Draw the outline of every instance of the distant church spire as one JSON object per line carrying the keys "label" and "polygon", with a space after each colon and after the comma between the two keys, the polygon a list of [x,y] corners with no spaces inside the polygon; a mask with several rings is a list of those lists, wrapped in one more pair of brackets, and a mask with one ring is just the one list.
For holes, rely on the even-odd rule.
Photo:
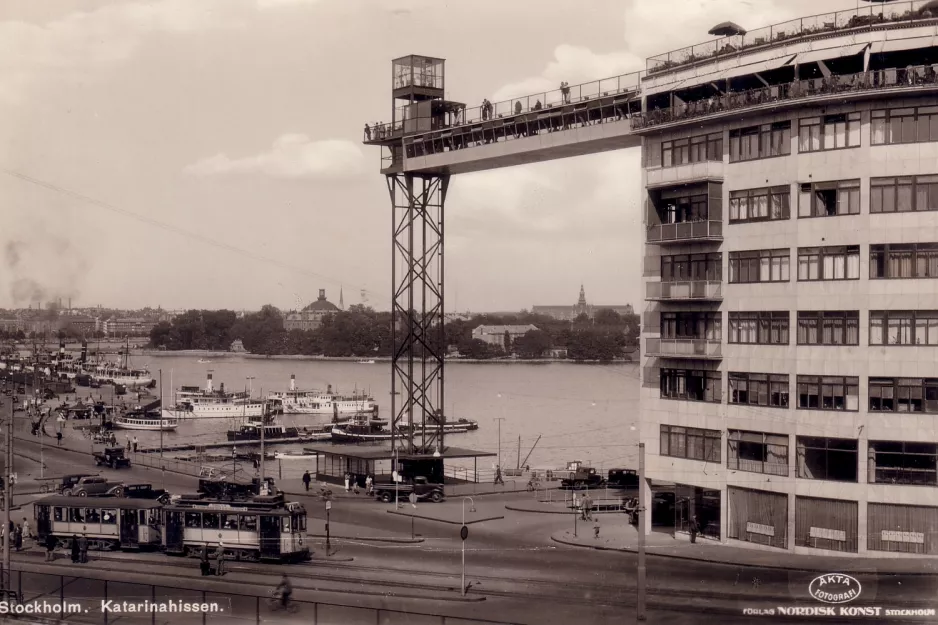
{"label": "distant church spire", "polygon": [[343,289],[340,285],[340,291],[339,308],[340,310],[344,310],[344,304]]}
{"label": "distant church spire", "polygon": [[581,285],[577,307],[586,307],[585,291],[582,283]]}

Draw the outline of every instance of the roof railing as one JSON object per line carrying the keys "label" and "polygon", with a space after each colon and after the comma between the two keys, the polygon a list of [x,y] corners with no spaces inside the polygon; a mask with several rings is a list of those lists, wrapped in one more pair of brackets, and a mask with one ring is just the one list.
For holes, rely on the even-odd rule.
{"label": "roof railing", "polygon": [[650,57],[646,61],[647,74],[651,75],[695,62],[733,54],[749,48],[773,44],[818,34],[860,28],[873,28],[880,25],[934,19],[938,19],[938,11],[931,0],[912,0],[890,4],[876,3],[852,9],[800,18],[750,31],[743,35],[728,36]]}
{"label": "roof railing", "polygon": [[[515,98],[483,106],[467,107],[457,114],[453,125],[457,126],[512,116],[513,115],[540,111],[560,106],[577,104],[597,99],[621,94],[628,95],[639,93],[640,87],[640,79],[644,72],[639,71],[599,80]],[[364,134],[364,141],[379,141],[396,138],[404,134],[404,121],[400,119],[393,123],[380,123],[373,125],[367,125]],[[398,108],[398,116],[403,118],[403,110]]]}

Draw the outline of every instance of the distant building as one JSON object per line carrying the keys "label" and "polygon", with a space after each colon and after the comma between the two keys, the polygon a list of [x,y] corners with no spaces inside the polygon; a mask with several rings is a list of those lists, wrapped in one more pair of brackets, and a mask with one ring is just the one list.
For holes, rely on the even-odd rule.
{"label": "distant building", "polygon": [[635,313],[631,304],[618,305],[592,305],[587,303],[585,296],[585,291],[582,283],[577,304],[572,306],[556,305],[537,305],[533,306],[532,313],[551,317],[558,320],[571,321],[575,319],[581,314],[585,314],[591,319],[598,310],[608,309],[616,312],[621,315],[631,315]]}
{"label": "distant building", "polygon": [[524,325],[482,325],[475,328],[472,332],[472,338],[481,340],[491,345],[495,345],[505,349],[505,336],[507,332],[512,341],[524,335],[529,331],[539,329],[535,326],[530,324]]}
{"label": "distant building", "polygon": [[102,323],[102,331],[109,337],[140,336],[148,336],[156,323],[156,321],[139,317],[117,318],[112,317]]}
{"label": "distant building", "polygon": [[340,309],[326,299],[325,289],[320,289],[318,299],[307,306],[300,311],[294,311],[286,314],[284,318],[284,329],[288,331],[295,330],[314,330],[320,327],[325,316],[339,311]]}
{"label": "distant building", "polygon": [[99,330],[100,324],[100,319],[85,315],[70,315],[62,319],[65,328],[70,328],[75,331],[82,334],[90,334]]}
{"label": "distant building", "polygon": [[229,351],[237,353],[243,353],[247,351],[244,347],[241,339],[235,339],[230,346]]}
{"label": "distant building", "polygon": [[21,329],[21,323],[19,319],[13,318],[0,318],[0,332],[15,332]]}

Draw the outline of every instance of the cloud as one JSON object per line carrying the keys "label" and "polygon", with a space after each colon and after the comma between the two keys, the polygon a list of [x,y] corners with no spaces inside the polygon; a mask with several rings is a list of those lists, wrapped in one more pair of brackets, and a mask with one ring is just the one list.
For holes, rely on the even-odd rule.
{"label": "cloud", "polygon": [[189,33],[204,30],[242,26],[246,21],[233,9],[238,4],[229,0],[155,0],[148,2],[120,2],[91,11],[80,11],[40,24],[9,20],[0,22],[0,57],[3,61],[4,77],[0,85],[0,100],[19,105],[28,101],[28,91],[40,80],[54,81],[69,78],[85,78],[92,72],[113,67],[129,59],[148,35],[158,32]]}
{"label": "cloud", "polygon": [[346,176],[360,172],[363,156],[357,144],[346,140],[330,140],[312,141],[304,134],[286,134],[277,139],[270,150],[254,156],[233,159],[223,152],[201,160],[184,168],[186,173],[203,176],[238,173],[256,173],[278,178],[305,178]]}

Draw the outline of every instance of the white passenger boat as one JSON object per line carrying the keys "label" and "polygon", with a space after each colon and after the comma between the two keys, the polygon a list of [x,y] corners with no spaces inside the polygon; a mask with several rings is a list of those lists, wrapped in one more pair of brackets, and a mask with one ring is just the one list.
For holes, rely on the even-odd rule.
{"label": "white passenger boat", "polygon": [[131,416],[123,415],[114,418],[113,423],[115,428],[128,430],[173,431],[178,427],[178,419],[165,416],[168,411],[162,411],[164,416],[159,417],[139,416]]}
{"label": "white passenger boat", "polygon": [[248,392],[231,393],[225,392],[223,383],[219,390],[215,390],[213,384],[212,373],[208,372],[205,388],[183,386],[175,393],[175,404],[172,409],[163,411],[173,417],[178,419],[260,417],[264,415],[265,401],[251,399]]}
{"label": "white passenger boat", "polygon": [[316,390],[301,390],[296,387],[295,375],[291,375],[289,391],[275,391],[268,394],[268,399],[279,401],[285,414],[308,414],[334,416],[341,414],[357,414],[364,413],[377,414],[379,410],[378,405],[373,398],[362,392],[356,392],[350,395],[343,395],[333,392],[331,384],[326,391]]}

